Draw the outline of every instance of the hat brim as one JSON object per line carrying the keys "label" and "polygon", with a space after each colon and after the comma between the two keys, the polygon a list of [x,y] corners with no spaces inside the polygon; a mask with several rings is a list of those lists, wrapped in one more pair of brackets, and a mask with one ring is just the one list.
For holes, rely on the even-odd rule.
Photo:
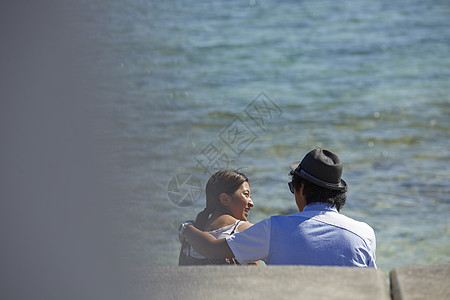
{"label": "hat brim", "polygon": [[297,162],[293,162],[289,164],[291,170],[294,171],[295,171],[297,167],[298,167],[301,162],[302,161],[295,161]]}
{"label": "hat brim", "polygon": [[300,171],[302,172],[297,172],[296,170],[300,164],[301,162],[302,161],[297,161],[289,164],[290,169],[295,172],[298,176],[315,184],[326,188],[334,190],[345,191],[347,190],[347,185],[346,183],[342,178],[339,184],[329,183],[321,180],[309,174],[303,170]]}

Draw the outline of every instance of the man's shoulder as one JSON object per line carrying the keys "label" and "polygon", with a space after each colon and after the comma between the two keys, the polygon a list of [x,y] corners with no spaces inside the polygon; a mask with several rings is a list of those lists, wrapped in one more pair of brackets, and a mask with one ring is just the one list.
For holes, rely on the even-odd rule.
{"label": "man's shoulder", "polygon": [[266,220],[272,221],[281,221],[286,220],[284,221],[292,220],[299,217],[303,217],[299,214],[301,213],[293,213],[295,214],[285,215],[276,215],[270,216],[270,218]]}
{"label": "man's shoulder", "polygon": [[285,215],[276,215],[270,216],[269,220],[270,219],[285,219],[295,217],[299,215],[299,213],[293,213],[295,214]]}
{"label": "man's shoulder", "polygon": [[344,215],[340,213],[336,213],[327,217],[325,221],[329,224],[342,228],[355,234],[366,240],[374,241],[375,237],[374,231],[371,226],[364,222],[356,220],[348,216]]}
{"label": "man's shoulder", "polygon": [[342,218],[343,221],[354,226],[355,227],[359,227],[368,231],[374,232],[371,226],[366,223],[362,221],[359,221],[348,216],[340,213],[337,214],[337,215]]}
{"label": "man's shoulder", "polygon": [[271,216],[268,220],[268,225],[272,227],[273,226],[277,227],[282,226],[280,227],[291,226],[296,226],[303,221],[310,218],[312,216],[308,216],[302,213],[293,213],[295,214],[285,215],[277,215]]}

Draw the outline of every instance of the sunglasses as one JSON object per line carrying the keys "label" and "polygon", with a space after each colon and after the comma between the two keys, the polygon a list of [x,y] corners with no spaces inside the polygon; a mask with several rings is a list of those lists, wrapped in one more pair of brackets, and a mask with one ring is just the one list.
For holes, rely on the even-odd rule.
{"label": "sunglasses", "polygon": [[292,181],[287,183],[289,184],[288,185],[291,193],[294,194],[294,189]]}

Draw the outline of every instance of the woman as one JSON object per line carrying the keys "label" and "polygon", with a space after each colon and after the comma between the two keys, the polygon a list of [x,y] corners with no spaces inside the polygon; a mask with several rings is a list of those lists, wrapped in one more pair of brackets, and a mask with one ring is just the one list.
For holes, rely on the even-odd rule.
{"label": "woman", "polygon": [[[206,188],[206,208],[196,216],[195,225],[198,229],[205,231],[218,238],[222,238],[244,230],[253,225],[246,220],[250,210],[254,205],[251,199],[251,194],[248,179],[244,174],[234,170],[227,169],[216,172],[208,181]],[[194,265],[217,264],[239,264],[234,258],[229,258],[214,260],[208,259],[197,252],[189,245],[188,241],[183,240],[179,258],[179,265]]]}

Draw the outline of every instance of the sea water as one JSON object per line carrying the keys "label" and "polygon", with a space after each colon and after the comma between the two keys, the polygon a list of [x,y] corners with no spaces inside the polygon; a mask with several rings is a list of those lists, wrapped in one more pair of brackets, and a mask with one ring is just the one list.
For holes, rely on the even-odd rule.
{"label": "sea water", "polygon": [[111,126],[105,130],[112,143],[113,163],[118,186],[124,194],[120,207],[127,219],[122,229],[127,242],[129,265],[176,265],[180,246],[176,230],[181,221],[194,218],[205,205],[204,187],[210,174],[222,167],[238,168],[249,177],[254,204],[249,220],[254,223],[275,214],[296,213],[295,201],[287,186],[290,161],[300,160],[312,148],[321,147],[338,153],[344,165],[343,177],[349,185],[348,198],[342,213],[371,225],[377,236],[377,265],[384,271],[406,265],[450,263],[450,168],[450,107],[450,4],[445,1],[322,1],[271,1],[267,0],[193,1],[133,1],[94,2],[100,21],[107,26],[103,37],[108,46],[103,59],[113,66],[120,84],[107,87],[111,97],[104,99],[104,112]]}

